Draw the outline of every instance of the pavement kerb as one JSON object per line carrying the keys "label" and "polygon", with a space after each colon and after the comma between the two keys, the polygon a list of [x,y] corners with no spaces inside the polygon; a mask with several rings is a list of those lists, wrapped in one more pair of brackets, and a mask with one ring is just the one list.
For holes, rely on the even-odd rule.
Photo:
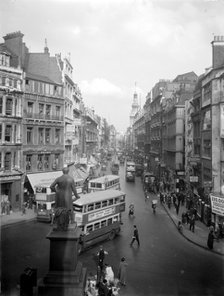
{"label": "pavement kerb", "polygon": [[21,220],[14,221],[12,222],[7,222],[9,223],[6,222],[5,224],[1,225],[2,230],[3,228],[7,228],[15,225],[19,225],[30,222],[36,220],[36,217],[32,217],[32,218]]}
{"label": "pavement kerb", "polygon": [[181,234],[178,229],[178,226],[174,220],[172,216],[167,208],[164,204],[163,202],[162,204],[165,210],[169,216],[176,227],[180,235],[181,235],[187,240],[195,245],[196,245],[212,253],[218,254],[219,255],[224,256],[224,254],[221,253],[215,250],[210,251],[212,250],[210,250],[205,246],[198,243],[194,241],[188,237],[183,233]]}

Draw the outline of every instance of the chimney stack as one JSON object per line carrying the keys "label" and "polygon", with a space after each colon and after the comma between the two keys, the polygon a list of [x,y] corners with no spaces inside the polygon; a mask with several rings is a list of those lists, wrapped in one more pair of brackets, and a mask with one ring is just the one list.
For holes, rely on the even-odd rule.
{"label": "chimney stack", "polygon": [[214,36],[214,40],[211,42],[212,46],[212,67],[213,69],[218,68],[222,66],[224,66],[224,36]]}

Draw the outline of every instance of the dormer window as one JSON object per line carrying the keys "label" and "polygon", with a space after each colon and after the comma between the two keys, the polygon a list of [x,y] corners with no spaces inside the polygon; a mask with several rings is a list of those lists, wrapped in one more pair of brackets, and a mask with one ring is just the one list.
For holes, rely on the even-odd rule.
{"label": "dormer window", "polygon": [[3,66],[9,67],[10,65],[10,56],[4,53],[0,53],[0,65]]}

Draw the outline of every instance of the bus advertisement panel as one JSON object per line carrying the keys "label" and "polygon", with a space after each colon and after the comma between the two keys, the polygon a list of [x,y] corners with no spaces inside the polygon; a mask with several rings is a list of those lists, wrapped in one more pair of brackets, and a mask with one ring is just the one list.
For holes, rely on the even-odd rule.
{"label": "bus advertisement panel", "polygon": [[120,177],[116,175],[107,175],[94,179],[90,180],[88,186],[89,192],[93,192],[103,190],[113,189],[117,189],[120,190]]}
{"label": "bus advertisement panel", "polygon": [[101,241],[108,239],[112,240],[120,231],[120,226],[122,223],[122,214],[125,210],[125,193],[121,191],[117,190],[108,190],[106,191],[102,191],[94,192],[82,195],[80,199],[76,200],[73,204],[73,206],[75,221],[82,231],[80,238],[79,245],[79,253],[91,246]]}

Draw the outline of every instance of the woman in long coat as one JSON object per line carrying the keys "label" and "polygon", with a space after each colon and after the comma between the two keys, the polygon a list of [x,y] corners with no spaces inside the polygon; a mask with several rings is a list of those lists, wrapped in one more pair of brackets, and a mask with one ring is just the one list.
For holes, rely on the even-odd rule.
{"label": "woman in long coat", "polygon": [[126,284],[126,276],[127,276],[126,274],[127,264],[128,266],[127,262],[126,262],[124,257],[122,257],[120,262],[118,276],[120,283],[125,286]]}
{"label": "woman in long coat", "polygon": [[215,238],[214,231],[211,227],[208,237],[207,244],[208,248],[212,250],[213,248],[213,243]]}

